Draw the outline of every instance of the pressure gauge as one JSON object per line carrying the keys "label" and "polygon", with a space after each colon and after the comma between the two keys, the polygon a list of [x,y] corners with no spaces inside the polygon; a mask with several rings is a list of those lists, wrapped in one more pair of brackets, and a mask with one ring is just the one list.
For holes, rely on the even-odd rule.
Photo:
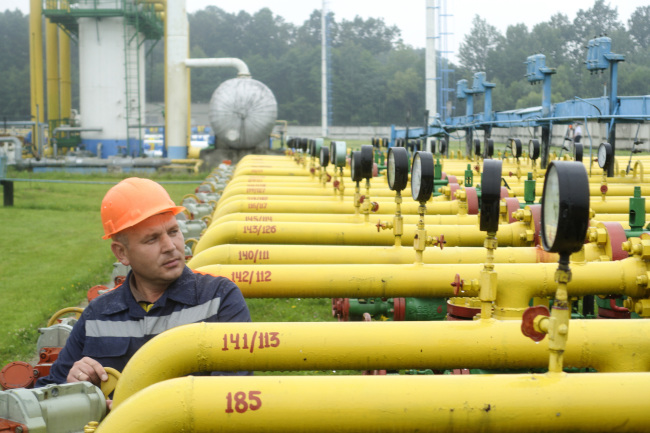
{"label": "pressure gauge", "polygon": [[492,158],[492,157],[494,153],[494,141],[491,139],[486,139],[485,142],[485,153],[484,158]]}
{"label": "pressure gauge", "polygon": [[387,166],[387,176],[389,188],[394,191],[401,191],[405,189],[408,182],[408,170],[409,166],[408,155],[406,149],[398,147],[393,147],[388,149]]}
{"label": "pressure gauge", "polygon": [[511,146],[511,150],[515,158],[519,158],[521,156],[522,152],[522,144],[520,139],[510,139]]}
{"label": "pressure gauge", "polygon": [[536,160],[539,158],[540,154],[540,144],[539,140],[535,139],[531,139],[529,142],[529,146],[528,150],[529,158],[532,160]]}
{"label": "pressure gauge", "polygon": [[311,157],[315,157],[318,155],[316,151],[316,144],[315,140],[311,139],[309,139],[308,142],[309,149],[309,153]]}
{"label": "pressure gauge", "polygon": [[567,255],[579,251],[584,243],[589,220],[589,185],[587,171],[582,163],[565,161],[554,161],[547,167],[542,198],[542,218],[541,230],[543,246],[546,251]]}
{"label": "pressure gauge", "polygon": [[373,177],[374,149],[372,145],[362,145],[360,151],[361,173],[361,178],[368,179]]}
{"label": "pressure gauge", "polygon": [[502,167],[502,160],[485,159],[481,179],[481,195],[480,218],[480,231],[495,232],[498,230],[500,209],[501,189]]}
{"label": "pressure gauge", "polygon": [[330,147],[330,160],[336,167],[343,168],[346,166],[347,147],[346,142],[342,141],[332,141]]}
{"label": "pressure gauge", "polygon": [[447,151],[447,141],[444,139],[440,139],[439,142],[439,151],[441,155],[445,155]]}
{"label": "pressure gauge", "polygon": [[352,181],[359,182],[364,178],[361,175],[361,160],[360,156],[361,156],[359,151],[352,151],[351,154],[351,159],[350,164],[351,170],[351,177]]}
{"label": "pressure gauge", "polygon": [[577,162],[582,162],[583,160],[583,145],[580,143],[575,143],[574,146],[574,160]]}
{"label": "pressure gauge", "polygon": [[601,143],[598,149],[598,163],[600,168],[607,170],[609,167],[613,158],[612,157],[612,149],[611,144],[605,142]]}
{"label": "pressure gauge", "polygon": [[430,152],[419,151],[414,155],[411,171],[411,189],[413,200],[420,202],[425,202],[429,200],[433,191],[434,165],[433,156]]}
{"label": "pressure gauge", "polygon": [[326,168],[329,164],[330,160],[329,151],[328,147],[324,146],[323,145],[320,149],[319,162],[321,167]]}
{"label": "pressure gauge", "polygon": [[481,143],[480,139],[475,139],[473,140],[474,148],[474,153],[476,156],[480,156],[481,154]]}

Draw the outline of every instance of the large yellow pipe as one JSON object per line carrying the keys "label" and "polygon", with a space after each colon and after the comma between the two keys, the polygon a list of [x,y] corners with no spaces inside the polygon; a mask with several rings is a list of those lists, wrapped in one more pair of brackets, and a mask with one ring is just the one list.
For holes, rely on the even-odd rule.
{"label": "large yellow pipe", "polygon": [[422,376],[248,377],[185,377],[162,382],[145,389],[111,412],[99,426],[97,433],[112,432],[126,433],[203,432],[353,432],[376,431],[407,432],[572,432],[645,432],[650,422],[650,414],[646,404],[650,373],[596,373],[590,374],[534,374],[452,376],[448,375]]}
{"label": "large yellow pipe", "polygon": [[[308,205],[304,202],[293,200],[265,200],[263,195],[252,199],[238,200],[218,207],[212,216],[213,220],[225,215],[237,212],[276,213],[308,213],[331,214],[353,214],[355,210],[352,202],[344,202],[332,199],[317,201],[311,201]],[[439,201],[427,203],[427,214],[438,214],[454,215],[459,212],[459,200]],[[396,207],[395,202],[381,201],[378,210],[370,215],[369,219],[385,218],[386,214],[394,215]],[[401,203],[401,211],[403,215],[410,214],[418,214],[419,203],[412,201]],[[371,201],[376,201],[371,197]]]}
{"label": "large yellow pipe", "polygon": [[[337,197],[340,201],[340,194],[335,195],[331,182],[325,189],[320,185],[316,184],[312,187],[299,187],[295,186],[289,187],[267,186],[247,186],[243,185],[235,186],[227,186],[221,197],[220,202],[234,196],[257,195],[282,196],[288,196],[287,199],[292,199],[292,196],[320,196]],[[371,198],[378,197],[395,197],[395,192],[387,188],[383,188],[371,187],[370,192]],[[355,192],[354,188],[345,188],[344,193],[345,196],[354,196]],[[410,193],[410,185],[408,190]]]}
{"label": "large yellow pipe", "polygon": [[[123,371],[114,393],[113,408],[119,407],[124,401],[137,392],[158,382],[201,371],[312,370],[347,369],[358,370],[420,368],[442,369],[459,368],[544,368],[549,364],[548,339],[536,343],[521,334],[521,321],[502,321],[484,319],[475,321],[449,322],[377,322],[281,323],[199,323],[177,327],[156,336],[135,353]],[[650,370],[650,337],[650,320],[571,320],[564,362],[565,367],[593,368],[600,372],[645,372]]]}
{"label": "large yellow pipe", "polygon": [[[458,274],[465,283],[466,296],[478,296],[478,288],[470,286],[473,280],[479,281],[483,264],[424,264],[402,265],[380,264],[359,264],[287,265],[217,265],[198,267],[199,271],[227,277],[238,284],[244,296],[249,298],[298,297],[356,297],[360,298],[383,297],[425,297],[448,298],[456,295],[451,284]],[[621,294],[637,298],[646,298],[648,265],[635,256],[620,261],[576,263],[571,265],[573,279],[568,285],[569,296],[577,297],[600,294]],[[498,317],[520,317],[532,297],[553,297],[556,289],[555,274],[558,264],[550,263],[530,264],[495,264],[494,269],[497,274],[497,292],[495,307]]]}
{"label": "large yellow pipe", "polygon": [[[331,223],[261,222],[257,223],[245,222],[228,222],[211,227],[200,239],[195,248],[195,254],[215,245],[239,243],[244,244],[297,244],[340,245],[362,245],[389,246],[395,244],[395,237],[392,231],[384,230],[377,232],[376,222],[356,224]],[[428,235],[440,238],[443,234],[447,246],[457,246],[476,247],[483,246],[486,237],[485,232],[481,232],[478,226],[470,225],[432,225],[426,227]],[[533,246],[534,238],[529,241],[526,238],[526,232],[530,227],[524,223],[518,221],[513,223],[500,225],[498,234],[499,246]],[[405,225],[401,239],[402,245],[412,246],[417,227],[413,225]]]}
{"label": "large yellow pipe", "polygon": [[[354,224],[362,223],[366,220],[363,214],[340,214],[300,213],[274,213],[262,214],[238,212],[224,215],[211,222],[210,226],[232,221],[267,222],[311,222],[334,223],[349,223]],[[479,223],[479,219],[478,215],[459,215],[425,215],[424,219],[425,225],[475,225]],[[418,223],[419,215],[402,215],[404,225],[414,225]],[[392,222],[391,216],[383,214],[370,218],[370,221],[375,223],[388,221]],[[628,218],[617,214],[612,214],[618,218],[611,220],[615,221]]]}
{"label": "large yellow pipe", "polygon": [[[416,254],[413,248],[392,246],[388,247],[359,246],[307,245],[228,244],[211,247],[196,254],[188,263],[189,268],[199,268],[216,264],[312,264],[412,264],[416,259]],[[486,252],[485,248],[461,247],[451,247],[442,249],[435,247],[426,249],[423,254],[423,263],[483,263],[486,259]],[[558,254],[545,252],[541,247],[502,247],[495,250],[494,263],[558,263]],[[592,254],[589,259],[597,260],[601,255]]]}
{"label": "large yellow pipe", "polygon": [[60,82],[59,69],[59,53],[58,26],[46,18],[46,65],[47,87],[47,115],[48,121],[56,120],[60,119],[59,80]]}
{"label": "large yellow pipe", "polygon": [[[635,186],[641,186],[641,192],[642,196],[646,196],[650,195],[650,185],[641,184],[637,185],[608,183],[607,188],[608,188],[607,197],[616,196],[633,197]],[[590,195],[592,197],[597,198],[601,196],[601,187],[600,183],[591,183],[589,187]],[[524,195],[524,185],[520,185],[510,186],[510,191],[514,196],[523,197]],[[537,182],[536,185],[535,193],[537,197],[541,197],[543,190],[543,182]]]}
{"label": "large yellow pipe", "polygon": [[[41,0],[30,0],[30,16],[29,20],[30,26],[30,75],[31,107],[31,115],[35,122],[39,123],[43,122],[45,113],[43,85],[43,46],[42,42],[43,38],[42,23],[42,4]],[[37,145],[38,133],[39,129],[37,125],[34,140],[34,145]]]}
{"label": "large yellow pipe", "polygon": [[70,46],[70,38],[66,32],[59,28],[58,30],[59,46],[60,90],[60,117],[63,119],[71,119],[71,89]]}

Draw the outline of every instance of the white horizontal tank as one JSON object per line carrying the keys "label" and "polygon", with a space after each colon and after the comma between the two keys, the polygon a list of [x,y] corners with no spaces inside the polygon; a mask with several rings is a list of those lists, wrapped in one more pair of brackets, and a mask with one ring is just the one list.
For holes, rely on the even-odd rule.
{"label": "white horizontal tank", "polygon": [[210,101],[209,118],[216,137],[216,147],[244,150],[253,149],[259,145],[268,143],[269,136],[277,118],[277,102],[271,90],[261,82],[248,77],[238,77],[224,82],[215,90]]}

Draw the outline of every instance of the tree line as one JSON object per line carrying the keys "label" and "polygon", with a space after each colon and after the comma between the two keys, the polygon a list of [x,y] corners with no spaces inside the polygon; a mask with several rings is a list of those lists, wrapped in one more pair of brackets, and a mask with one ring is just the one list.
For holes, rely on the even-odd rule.
{"label": "tree line", "polygon": [[[619,95],[649,94],[650,56],[650,6],[638,7],[625,24],[619,20],[617,10],[603,0],[595,0],[591,8],[579,11],[573,19],[560,12],[529,29],[525,24],[512,24],[503,34],[481,17],[475,15],[470,31],[461,44],[457,63],[448,62],[450,88],[462,77],[471,81],[474,72],[486,71],[488,81],[498,84],[493,91],[493,109],[502,110],[539,105],[541,101],[541,86],[530,86],[524,77],[526,57],[538,53],[546,54],[546,66],[558,69],[554,76],[552,102],[603,95],[608,86],[609,74],[590,75],[584,66],[587,40],[604,34],[612,38],[612,51],[626,56],[626,61],[619,65]],[[293,25],[266,7],[252,14],[245,12],[229,13],[215,6],[189,14],[191,57],[238,57],[246,62],[254,78],[264,83],[273,91],[278,102],[278,117],[294,124],[320,124],[321,108],[321,12],[316,9],[302,25]],[[330,15],[332,116],[334,125],[375,125],[404,124],[407,114],[411,113],[411,123],[419,124],[425,107],[425,51],[403,43],[399,28],[387,25],[382,18],[338,20],[334,14]],[[29,61],[28,16],[18,11],[6,10],[0,18],[0,119],[24,119],[29,117]],[[163,69],[163,43],[147,42],[147,101],[162,103],[164,90]],[[220,69],[196,69],[191,72],[192,102],[207,102],[220,83],[235,76],[233,71]],[[78,52],[74,43],[72,49],[72,75],[78,77]],[[465,105],[451,94],[455,115],[463,114]],[[78,107],[78,86],[73,85],[73,106]],[[476,110],[483,111],[478,100]]]}

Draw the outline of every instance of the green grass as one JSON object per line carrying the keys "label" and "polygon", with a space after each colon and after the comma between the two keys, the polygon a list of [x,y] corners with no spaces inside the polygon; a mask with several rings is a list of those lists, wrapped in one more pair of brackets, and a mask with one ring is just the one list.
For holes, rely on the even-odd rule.
{"label": "green grass", "polygon": [[[10,361],[33,359],[38,335],[37,327],[43,327],[52,314],[62,308],[79,305],[85,298],[87,290],[94,285],[108,283],[114,260],[107,241],[101,240],[102,230],[99,210],[102,198],[111,185],[22,182],[14,182],[14,207],[0,207],[0,304],[3,308],[0,317],[0,368]],[[85,175],[60,172],[40,173],[18,172],[10,168],[7,177],[14,178],[59,180],[116,182],[133,174],[101,174]],[[166,188],[174,201],[179,202],[184,195],[194,190],[194,184],[167,184]],[[196,180],[198,184],[206,175],[167,175],[151,175],[155,180]],[[0,202],[4,199],[1,187]]]}
{"label": "green grass", "polygon": [[[0,317],[0,369],[9,362],[19,360],[29,362],[34,360],[39,327],[44,327],[52,314],[64,307],[77,306],[85,300],[87,290],[94,285],[108,283],[114,260],[107,241],[101,240],[102,230],[99,209],[103,196],[113,183],[135,174],[100,174],[86,175],[61,172],[32,173],[9,168],[8,178],[106,182],[111,184],[83,184],[14,182],[14,207],[0,207],[0,304],[3,308]],[[333,321],[330,299],[292,299],[247,299],[253,321],[260,322],[315,321]],[[159,181],[202,181],[207,173],[195,175],[159,174],[139,174]],[[174,201],[179,203],[183,196],[194,191],[195,186],[191,184],[164,184]],[[303,372],[300,374],[332,374],[332,372]],[[3,199],[3,193],[0,187],[0,203]]]}

